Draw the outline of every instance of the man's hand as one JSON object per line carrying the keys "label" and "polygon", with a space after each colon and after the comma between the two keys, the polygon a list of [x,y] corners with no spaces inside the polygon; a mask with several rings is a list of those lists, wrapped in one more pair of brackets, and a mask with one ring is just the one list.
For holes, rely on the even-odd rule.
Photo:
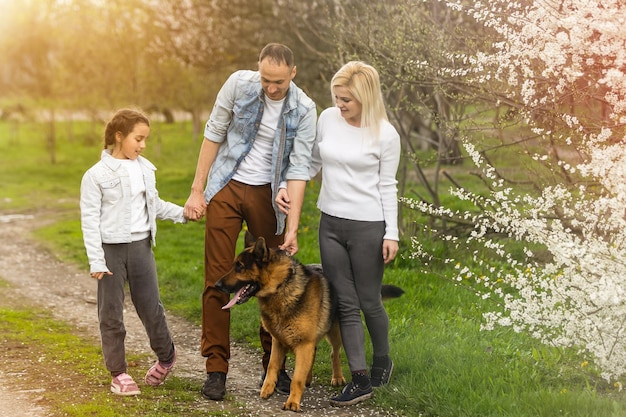
{"label": "man's hand", "polygon": [[203,192],[208,173],[220,147],[220,143],[211,141],[205,138],[202,142],[195,174],[193,182],[191,186],[191,193],[184,207],[184,216],[189,220],[195,221],[201,219],[206,213],[207,205]]}
{"label": "man's hand", "polygon": [[192,221],[196,221],[202,218],[206,211],[206,203],[202,192],[197,192],[192,191],[184,207],[184,217]]}
{"label": "man's hand", "polygon": [[285,235],[284,243],[278,247],[279,249],[287,251],[291,256],[295,255],[299,249],[297,239],[297,233],[288,231]]}

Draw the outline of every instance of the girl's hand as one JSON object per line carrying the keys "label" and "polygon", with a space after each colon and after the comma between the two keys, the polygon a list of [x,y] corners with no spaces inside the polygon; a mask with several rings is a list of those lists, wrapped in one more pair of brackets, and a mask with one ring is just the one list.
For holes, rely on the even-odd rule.
{"label": "girl's hand", "polygon": [[184,217],[189,220],[194,221],[200,220],[204,215],[206,211],[207,205],[205,201],[203,193],[199,192],[192,192],[184,206]]}
{"label": "girl's hand", "polygon": [[290,201],[286,188],[280,188],[277,194],[275,201],[279,208],[281,212],[287,215],[289,214],[290,202]]}
{"label": "girl's hand", "polygon": [[103,275],[113,275],[113,273],[109,271],[105,271],[103,272],[94,272],[90,273],[91,277],[95,279],[100,280],[105,276]]}
{"label": "girl's hand", "polygon": [[193,212],[194,214],[190,217],[187,216],[186,212],[184,212],[184,218],[188,221],[198,222],[205,214],[206,208],[204,209],[197,209]]}

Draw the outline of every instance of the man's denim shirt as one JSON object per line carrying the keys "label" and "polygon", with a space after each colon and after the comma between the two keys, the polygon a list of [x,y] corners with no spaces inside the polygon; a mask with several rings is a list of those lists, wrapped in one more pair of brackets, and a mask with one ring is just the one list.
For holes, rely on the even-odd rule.
{"label": "man's denim shirt", "polygon": [[[204,132],[204,138],[221,144],[208,176],[207,186],[204,193],[207,204],[231,179],[239,165],[251,149],[259,127],[260,120],[259,111],[264,104],[264,96],[258,71],[241,70],[233,73],[221,88]],[[272,155],[272,179],[271,184],[273,205],[277,221],[277,235],[283,232],[286,217],[278,208],[274,201],[280,185],[289,180],[309,180],[309,169],[311,162],[312,147],[315,139],[317,114],[315,103],[291,81],[283,107],[283,113],[279,120],[274,139]]]}

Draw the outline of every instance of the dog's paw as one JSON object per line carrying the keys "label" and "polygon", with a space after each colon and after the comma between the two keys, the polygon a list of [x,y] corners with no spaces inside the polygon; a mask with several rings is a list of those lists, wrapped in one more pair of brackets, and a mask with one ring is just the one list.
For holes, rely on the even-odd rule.
{"label": "dog's paw", "polygon": [[272,384],[264,383],[261,389],[260,393],[260,397],[263,399],[267,399],[271,397],[275,390],[275,384]]}
{"label": "dog's paw", "polygon": [[345,377],[342,375],[336,376],[338,377],[333,376],[331,380],[331,386],[335,387],[339,387],[345,385],[346,383]]}
{"label": "dog's paw", "polygon": [[292,400],[288,399],[285,403],[283,407],[283,410],[293,411],[296,412],[300,412],[301,410],[301,408],[299,402],[296,402]]}

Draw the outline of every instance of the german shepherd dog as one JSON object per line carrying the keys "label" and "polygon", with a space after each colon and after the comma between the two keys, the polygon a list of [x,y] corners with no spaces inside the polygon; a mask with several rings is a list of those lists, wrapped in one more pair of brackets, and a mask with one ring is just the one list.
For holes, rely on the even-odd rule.
{"label": "german shepherd dog", "polygon": [[[301,411],[300,404],[305,385],[309,386],[312,381],[312,371],[317,343],[325,336],[331,346],[332,373],[331,386],[341,386],[346,382],[342,372],[340,352],[342,344],[338,320],[334,312],[335,308],[331,288],[319,264],[304,265],[292,257],[285,251],[267,247],[263,236],[255,240],[250,234],[246,233],[246,247],[235,259],[232,269],[215,284],[216,288],[229,293],[236,293],[224,309],[247,302],[252,296],[256,296],[259,304],[262,325],[272,336],[272,348],[266,376],[260,392],[261,398],[267,399],[274,393],[280,368],[289,350],[293,351],[295,358],[295,366],[289,396],[283,407],[284,410]],[[382,294],[383,298],[396,298],[403,294],[403,290],[398,287],[390,285],[383,285]]]}

